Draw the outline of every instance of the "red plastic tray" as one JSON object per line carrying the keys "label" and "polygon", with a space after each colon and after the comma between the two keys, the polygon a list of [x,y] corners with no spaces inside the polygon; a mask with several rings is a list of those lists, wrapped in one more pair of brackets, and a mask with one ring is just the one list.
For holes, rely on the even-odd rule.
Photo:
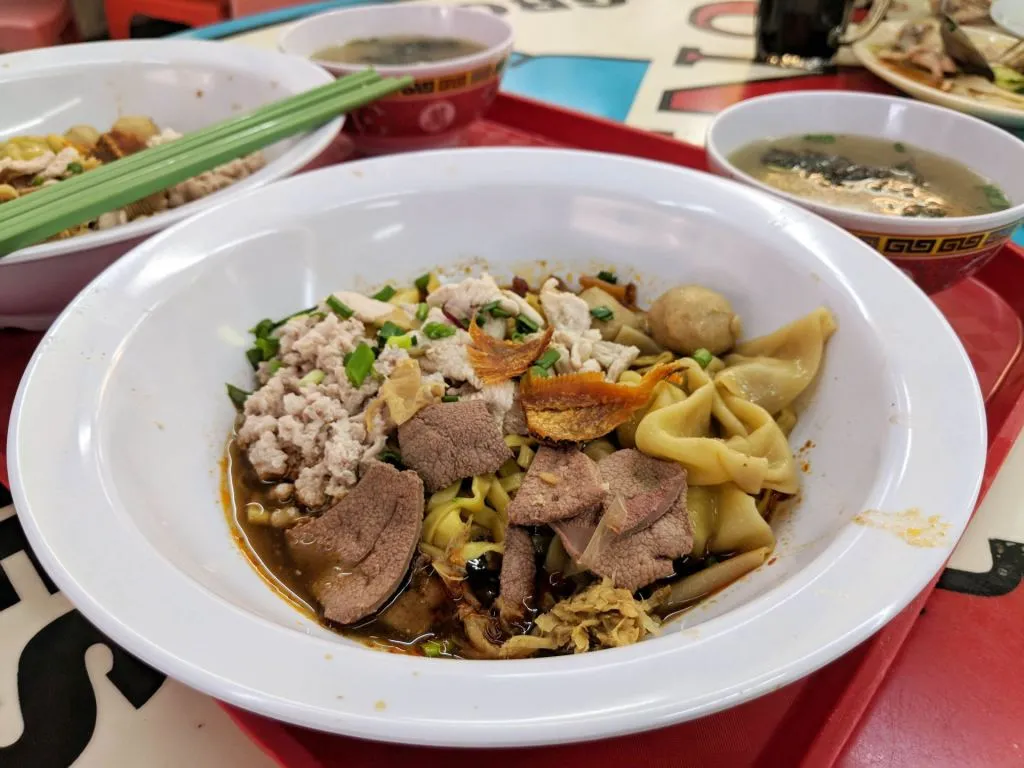
{"label": "red plastic tray", "polygon": [[[353,768],[415,765],[419,768],[478,768],[483,763],[492,768],[530,764],[534,768],[700,765],[705,768],[755,766],[803,766],[817,768],[835,763],[883,684],[907,692],[885,677],[931,593],[931,586],[874,637],[815,674],[764,697],[710,717],[657,731],[603,742],[526,750],[468,751],[393,746],[334,736],[285,725],[228,706],[237,724],[282,765],[291,768]],[[965,344],[985,392],[989,431],[989,459],[982,491],[986,491],[1024,424],[1024,362],[1020,353],[1024,334],[1024,251],[1010,245],[977,276],[935,298]],[[485,121],[474,128],[466,143],[472,145],[565,146],[625,154],[705,169],[704,150],[650,133],[645,133],[517,97],[501,95]],[[8,331],[0,336],[0,435],[6,434],[7,420],[19,376],[40,336]],[[916,747],[893,763],[875,753],[872,765],[969,764],[919,761],[920,739],[908,741],[902,733],[890,740]],[[869,718],[865,722],[877,731],[886,727]],[[334,161],[344,160],[348,150],[342,145]],[[935,736],[949,735],[950,728],[936,727]],[[0,453],[0,482],[7,481]],[[1011,764],[991,761],[977,765]]]}
{"label": "red plastic tray", "polygon": [[[509,768],[528,764],[535,768],[690,765],[705,768],[752,766],[797,766],[819,768],[835,763],[869,705],[929,597],[934,582],[878,634],[817,673],[766,696],[717,715],[657,731],[595,743],[522,750],[477,751],[396,746],[340,737],[285,725],[227,706],[230,715],[250,737],[286,768],[353,768],[415,765],[419,768]],[[982,493],[987,490],[1024,424],[1024,360],[1021,356],[1024,328],[1024,251],[1010,245],[977,276],[934,298],[966,346],[986,399],[989,433],[989,455]],[[464,143],[468,146],[517,145],[571,147],[635,156],[706,170],[704,149],[509,94],[502,94],[483,122],[474,127]]]}

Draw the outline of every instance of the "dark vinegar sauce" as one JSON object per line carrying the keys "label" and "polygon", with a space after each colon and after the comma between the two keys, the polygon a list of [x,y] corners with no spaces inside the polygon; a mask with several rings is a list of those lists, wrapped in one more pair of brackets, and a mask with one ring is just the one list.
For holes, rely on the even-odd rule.
{"label": "dark vinegar sauce", "polygon": [[379,649],[421,655],[415,642],[431,636],[452,641],[453,656],[464,655],[455,651],[459,648],[470,649],[462,624],[455,616],[457,601],[448,597],[433,611],[424,631],[414,633],[398,630],[392,622],[392,610],[397,614],[400,602],[407,593],[412,603],[420,599],[413,594],[425,579],[438,578],[431,575],[429,565],[417,569],[414,565],[401,587],[377,613],[356,624],[341,626],[324,619],[307,578],[292,560],[286,544],[285,529],[250,523],[246,513],[246,504],[259,503],[269,510],[289,505],[271,500],[269,493],[275,484],[261,481],[233,438],[229,443],[222,465],[221,496],[226,516],[233,536],[251,565],[270,587],[300,612],[328,629]]}

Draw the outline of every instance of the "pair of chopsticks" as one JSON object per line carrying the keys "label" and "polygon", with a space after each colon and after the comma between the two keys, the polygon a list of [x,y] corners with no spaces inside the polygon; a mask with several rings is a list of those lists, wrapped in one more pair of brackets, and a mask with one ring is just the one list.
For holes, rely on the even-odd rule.
{"label": "pair of chopsticks", "polygon": [[0,206],[0,257],[21,248],[36,244],[67,229],[89,221],[106,212],[113,211],[230,161],[244,156],[286,137],[323,125],[335,117],[404,88],[412,82],[412,78],[383,78],[371,69],[257,109],[248,115],[232,118],[187,135],[177,140],[153,147],[39,189]]}

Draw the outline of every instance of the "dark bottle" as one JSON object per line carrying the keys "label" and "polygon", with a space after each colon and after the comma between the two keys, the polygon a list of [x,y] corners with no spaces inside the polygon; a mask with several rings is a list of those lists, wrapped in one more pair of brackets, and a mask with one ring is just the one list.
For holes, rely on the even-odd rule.
{"label": "dark bottle", "polygon": [[892,0],[876,0],[870,19],[865,22],[855,37],[844,39],[844,32],[853,9],[854,0],[761,0],[759,4],[756,31],[756,61],[787,67],[817,69],[828,63],[841,45],[846,45],[869,35],[885,15]]}

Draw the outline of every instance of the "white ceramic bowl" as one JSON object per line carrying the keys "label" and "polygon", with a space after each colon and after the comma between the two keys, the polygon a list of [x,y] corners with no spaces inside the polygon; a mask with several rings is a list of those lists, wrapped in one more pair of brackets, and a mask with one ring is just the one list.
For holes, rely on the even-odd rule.
{"label": "white ceramic bowl", "polygon": [[338,63],[315,58],[316,54],[328,46],[341,45],[356,39],[396,35],[425,35],[460,38],[485,46],[484,50],[468,56],[432,63],[373,67],[384,75],[415,77],[414,85],[352,114],[346,127],[360,152],[371,153],[414,150],[455,144],[465,129],[482,115],[494,100],[513,44],[513,29],[509,23],[495,14],[477,9],[421,4],[396,3],[343,9],[310,17],[286,29],[279,37],[278,45],[283,52],[312,59],[337,77],[367,69],[366,65]]}
{"label": "white ceramic bowl", "polygon": [[[965,114],[900,97],[828,91],[813,91],[764,96],[744,101],[718,114],[709,128],[706,142],[709,166],[714,171],[789,200],[825,216],[860,237],[898,265],[929,293],[940,291],[978,270],[1005,244],[1024,217],[1024,143],[1012,134]],[[733,166],[729,159],[733,153],[756,140],[822,133],[862,135],[922,148],[962,162],[977,173],[997,184],[1016,205],[1006,210],[978,216],[931,219],[884,216],[831,206],[776,190]]]}
{"label": "white ceramic bowl", "polygon": [[[121,114],[148,115],[161,127],[188,132],[250,110],[261,105],[330,82],[329,75],[307,61],[250,48],[195,41],[144,41],[110,42],[48,48],[0,57],[0,140],[16,135],[64,132],[74,124],[86,123],[105,131]],[[243,191],[291,175],[317,159],[339,133],[341,117],[315,131],[280,142],[266,149],[267,165],[243,181],[201,200],[126,226],[27,248],[0,259],[0,326],[44,329],[82,287],[104,268],[149,235],[204,208],[223,201]]]}
{"label": "white ceramic bowl", "polygon": [[[35,552],[62,589],[90,620],[122,646],[168,674],[234,705],[307,726],[367,738],[426,744],[486,746],[564,742],[648,729],[704,715],[785,685],[830,661],[879,629],[917,594],[940,568],[970,517],[985,461],[985,421],[980,392],[965,352],[936,307],[891,265],[841,229],[787,202],[700,172],[612,155],[537,149],[467,149],[395,156],[317,171],[241,197],[150,240],[100,276],[57,320],[31,362],[16,399],[8,452],[16,507]],[[535,258],[566,272],[604,266],[639,275],[643,303],[675,282],[698,282],[727,293],[752,336],[775,328],[824,303],[839,319],[818,384],[790,440],[815,442],[800,505],[775,524],[779,542],[775,560],[639,645],[577,656],[510,661],[455,661],[381,654],[330,632],[296,612],[267,587],[232,542],[220,503],[218,465],[234,416],[223,382],[249,382],[245,332],[259,317],[284,315],[337,289],[415,277],[431,267],[481,259],[503,279]],[[950,527],[939,547],[912,547],[893,532],[857,524],[853,517],[869,510],[872,521],[894,525],[912,507]]]}

